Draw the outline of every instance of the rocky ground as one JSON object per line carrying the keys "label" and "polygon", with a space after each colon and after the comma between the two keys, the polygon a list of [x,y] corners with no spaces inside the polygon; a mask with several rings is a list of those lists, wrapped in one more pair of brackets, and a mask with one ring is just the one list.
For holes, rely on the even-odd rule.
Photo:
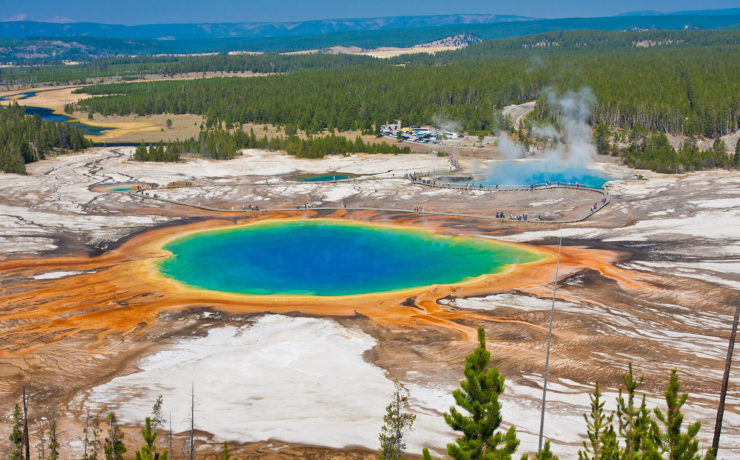
{"label": "rocky ground", "polygon": [[[130,289],[136,280],[117,281],[115,249],[154,228],[164,232],[207,219],[234,219],[238,213],[212,213],[191,205],[238,211],[250,205],[294,211],[297,206],[410,210],[420,207],[433,212],[479,216],[457,217],[386,211],[371,214],[373,220],[393,222],[399,219],[420,226],[552,248],[560,235],[571,261],[561,273],[556,306],[545,434],[562,458],[573,458],[584,435],[588,393],[598,379],[612,407],[621,376],[630,361],[644,378],[649,407],[658,405],[671,368],[677,368],[690,395],[686,420],[702,419],[702,447],[711,440],[732,310],[740,283],[740,175],[717,170],[670,177],[641,172],[648,180],[613,182],[611,204],[583,222],[562,225],[489,219],[497,212],[562,219],[586,216],[595,197],[584,191],[487,192],[434,189],[411,184],[402,177],[408,172],[448,168],[447,159],[430,155],[356,156],[300,161],[280,154],[254,151],[228,163],[194,160],[177,164],[143,164],[128,161],[129,148],[108,148],[29,164],[29,176],[0,175],[0,329],[8,340],[0,347],[0,401],[5,407],[0,435],[0,452],[7,440],[9,411],[20,391],[20,383],[33,370],[37,428],[53,402],[64,416],[61,424],[63,457],[72,458],[81,446],[81,414],[114,408],[126,426],[131,451],[140,438],[136,431],[157,395],[163,393],[177,452],[185,436],[190,385],[195,386],[199,449],[205,455],[225,439],[248,458],[364,458],[373,456],[383,412],[396,379],[410,391],[417,422],[408,444],[413,453],[427,445],[440,454],[453,436],[440,416],[452,403],[450,393],[460,380],[464,357],[475,346],[455,329],[422,323],[381,323],[363,314],[333,315],[271,309],[243,311],[205,302],[186,302],[158,310],[152,321],[146,315],[165,293],[149,289],[144,296]],[[486,326],[494,362],[508,378],[503,410],[506,423],[517,425],[524,452],[536,449],[546,333],[552,294],[551,282],[531,282],[470,295],[430,295],[398,301],[429,310],[431,301],[462,327]],[[720,458],[740,456],[740,392],[730,384]],[[89,187],[100,183],[140,182],[164,184],[191,180],[195,186],[155,192],[173,203],[124,192],[92,192]],[[116,330],[79,313],[104,297],[112,302],[94,315],[114,315],[131,328]],[[358,179],[336,183],[300,183],[292,180],[293,175],[330,172],[356,173]],[[462,160],[466,169],[486,167],[485,162]],[[81,291],[90,297],[84,301],[73,300]],[[42,323],[32,315],[55,319]],[[98,255],[95,263],[78,262]],[[602,166],[618,173],[616,165]]]}

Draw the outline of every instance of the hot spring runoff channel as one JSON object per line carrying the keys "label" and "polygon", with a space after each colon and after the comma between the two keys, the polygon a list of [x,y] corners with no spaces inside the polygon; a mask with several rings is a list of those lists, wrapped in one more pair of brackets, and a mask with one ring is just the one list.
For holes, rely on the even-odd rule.
{"label": "hot spring runoff channel", "polygon": [[482,275],[502,271],[507,265],[531,262],[541,258],[541,254],[517,247],[477,238],[442,236],[419,230],[316,219],[303,221],[273,221],[220,230],[195,233],[170,242],[164,248],[173,254],[160,262],[161,273],[192,287],[225,292],[258,295],[298,295],[339,296],[399,290],[435,284],[451,284]]}

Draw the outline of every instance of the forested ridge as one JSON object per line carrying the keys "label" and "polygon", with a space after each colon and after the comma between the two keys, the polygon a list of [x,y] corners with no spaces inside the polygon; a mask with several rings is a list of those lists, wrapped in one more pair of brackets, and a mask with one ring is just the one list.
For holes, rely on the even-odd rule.
{"label": "forested ridge", "polygon": [[109,77],[117,77],[124,80],[140,78],[146,75],[158,75],[169,76],[186,73],[227,72],[282,73],[311,68],[336,68],[370,63],[376,59],[367,56],[357,55],[324,55],[314,54],[288,55],[271,53],[254,55],[232,55],[222,54],[206,56],[174,56],[134,57],[130,56],[101,59],[74,65],[29,66],[0,68],[0,79],[4,84],[17,83],[34,83],[45,82],[82,84],[90,79]]}
{"label": "forested ridge", "polygon": [[[362,55],[298,54],[230,55],[226,54],[179,56],[124,56],[99,59],[74,65],[54,64],[0,68],[0,80],[5,84],[35,84],[43,82],[66,83],[81,83],[98,78],[117,77],[125,80],[153,74],[160,75],[172,75],[195,72],[232,72],[283,73],[309,68],[335,68],[374,62],[385,65],[441,65],[457,61],[517,57],[529,58],[542,55],[599,53],[629,50],[640,52],[643,46],[654,46],[665,48],[687,48],[723,45],[740,45],[740,32],[735,30],[691,31],[679,30],[635,32],[586,30],[578,31],[565,31],[561,30],[522,37],[492,40],[470,46],[460,50],[443,52],[432,55],[424,54],[406,55],[388,60],[381,60]],[[103,39],[82,37],[73,42],[87,51],[90,47],[88,41],[105,43],[115,39]],[[15,45],[0,40],[0,49],[9,48]]]}
{"label": "forested ridge", "polygon": [[76,126],[64,123],[57,123],[42,121],[38,115],[26,116],[23,107],[14,104],[6,107],[0,107],[0,171],[20,174],[25,173],[25,164],[42,159],[50,152],[55,149],[76,151],[88,147],[92,144],[85,138]]}
{"label": "forested ridge", "polygon": [[[505,106],[540,98],[539,110],[546,110],[546,102],[542,97],[548,89],[563,92],[589,86],[597,99],[591,121],[619,127],[641,126],[679,134],[693,134],[715,137],[738,129],[740,119],[740,44],[691,47],[655,47],[647,49],[563,54],[536,54],[537,57],[479,58],[472,60],[464,55],[445,63],[427,62],[402,66],[373,63],[334,69],[308,69],[284,75],[246,79],[224,78],[89,86],[78,91],[96,95],[111,95],[79,101],[78,107],[107,115],[122,114],[194,113],[206,116],[208,126],[231,125],[248,122],[281,125],[292,124],[310,134],[326,129],[371,131],[389,120],[400,119],[406,124],[430,124],[439,119],[456,120],[468,133],[485,134],[499,130],[494,113]],[[732,31],[731,37],[740,38],[740,31]]]}
{"label": "forested ridge", "polygon": [[460,60],[477,60],[490,58],[523,57],[550,55],[602,53],[629,50],[639,53],[646,48],[656,47],[661,48],[690,48],[729,45],[740,45],[740,31],[735,29],[706,31],[700,30],[656,30],[635,32],[595,30],[591,29],[573,31],[559,30],[524,36],[485,41],[463,48],[442,53],[405,55],[391,59],[395,63],[439,65]]}

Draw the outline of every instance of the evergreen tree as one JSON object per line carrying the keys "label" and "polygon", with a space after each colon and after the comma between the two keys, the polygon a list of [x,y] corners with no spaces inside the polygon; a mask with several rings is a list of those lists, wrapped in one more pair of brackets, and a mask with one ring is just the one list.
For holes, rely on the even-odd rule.
{"label": "evergreen tree", "polygon": [[[422,460],[433,460],[433,459],[428,449],[423,447]],[[437,460],[440,460],[438,457]]]}
{"label": "evergreen tree", "polygon": [[9,456],[10,460],[19,460],[22,458],[23,440],[23,418],[21,413],[20,406],[16,403],[12,417],[12,430],[9,437],[10,445],[10,452]]}
{"label": "evergreen tree", "polygon": [[590,395],[591,405],[591,412],[583,415],[587,425],[587,431],[588,441],[583,441],[583,449],[578,452],[579,460],[618,460],[619,456],[617,446],[616,435],[612,423],[614,414],[607,415],[604,411],[604,401],[602,400],[598,382],[596,382],[594,394]]}
{"label": "evergreen tree", "polygon": [[380,449],[379,460],[398,460],[402,458],[402,452],[405,448],[406,444],[403,438],[405,432],[412,429],[416,416],[407,412],[408,408],[408,392],[397,382],[395,382],[395,390],[392,396],[392,401],[386,408],[386,413],[384,417],[384,424],[379,435]]}
{"label": "evergreen tree", "polygon": [[497,431],[502,421],[500,396],[504,391],[504,376],[500,375],[496,367],[489,368],[490,354],[486,349],[484,328],[480,327],[478,331],[479,346],[467,357],[464,372],[465,380],[460,382],[461,389],[456,389],[453,393],[456,404],[469,415],[463,414],[453,406],[448,414],[444,414],[445,421],[452,429],[463,433],[463,437],[446,446],[448,455],[457,460],[462,459],[510,459],[519,444],[515,427],[511,427],[504,433]]}
{"label": "evergreen tree", "polygon": [[232,456],[231,458],[229,451],[228,444],[226,441],[224,441],[223,446],[223,450],[221,458],[221,460],[231,460]]}
{"label": "evergreen tree", "polygon": [[[559,460],[558,456],[554,455],[550,449],[550,441],[545,439],[545,444],[543,449],[539,452],[534,455],[533,460]],[[521,458],[521,460],[528,460],[529,456],[525,453]]]}
{"label": "evergreen tree", "polygon": [[617,400],[617,409],[616,413],[618,422],[619,432],[625,443],[624,448],[620,449],[621,457],[626,460],[634,460],[647,457],[654,458],[657,453],[655,446],[649,439],[651,423],[650,413],[647,409],[644,394],[639,406],[635,405],[636,390],[644,382],[641,376],[638,381],[634,377],[632,364],[630,362],[627,374],[623,374],[623,381],[627,394],[626,401],[623,395],[623,390],[620,388]]}
{"label": "evergreen tree", "polygon": [[51,460],[57,460],[59,457],[59,451],[58,453],[59,444],[57,439],[56,426],[56,422],[55,407],[56,406],[52,405],[52,409],[51,416],[49,420],[48,435],[48,450],[49,448],[48,457]]}
{"label": "evergreen tree", "polygon": [[146,146],[143,142],[136,148],[133,159],[137,161],[146,161],[147,157],[147,148]]}
{"label": "evergreen tree", "polygon": [[155,443],[157,435],[156,428],[153,427],[151,417],[145,417],[145,425],[142,430],[142,436],[145,443],[135,454],[135,460],[167,460],[169,452],[165,451],[161,454],[157,453]]}
{"label": "evergreen tree", "polygon": [[[667,410],[665,414],[658,408],[654,409],[655,416],[665,429],[660,429],[657,423],[653,421],[652,427],[654,438],[658,441],[660,450],[667,455],[667,460],[699,460],[703,457],[698,455],[699,443],[696,438],[701,426],[701,422],[697,421],[687,427],[687,431],[682,434],[681,430],[684,418],[681,409],[688,398],[688,391],[679,395],[680,385],[677,370],[673,368],[665,395]],[[712,458],[710,454],[705,458]]]}
{"label": "evergreen tree", "polygon": [[96,415],[90,419],[90,435],[88,441],[88,450],[87,457],[82,460],[98,460],[100,447],[100,418]]}
{"label": "evergreen tree", "polygon": [[46,460],[46,436],[45,431],[43,428],[38,431],[38,441],[36,445],[37,456],[39,460]]}
{"label": "evergreen tree", "polygon": [[92,144],[84,138],[77,126],[65,123],[44,122],[38,115],[26,116],[24,108],[15,103],[5,107],[0,106],[0,171],[21,174],[25,173],[25,164],[42,159],[50,152],[54,150],[64,153],[65,149],[72,150],[80,150]]}
{"label": "evergreen tree", "polygon": [[600,122],[594,129],[594,140],[597,149],[597,153],[603,155],[607,155],[611,153],[611,146],[609,141],[610,131],[608,126]]}
{"label": "evergreen tree", "polygon": [[734,159],[735,161],[735,167],[739,169],[740,169],[740,139],[739,137],[736,143]]}
{"label": "evergreen tree", "polygon": [[726,144],[722,139],[718,138],[716,138],[713,143],[712,148],[713,152],[719,155],[727,155],[727,148]]}
{"label": "evergreen tree", "polygon": [[124,434],[117,424],[117,420],[115,413],[111,412],[107,417],[110,427],[109,436],[105,438],[104,445],[104,451],[106,460],[121,460],[123,453],[125,453],[127,449],[123,443]]}
{"label": "evergreen tree", "polygon": [[152,429],[155,430],[162,428],[167,420],[165,418],[162,412],[163,402],[163,398],[160,394],[155,401],[152,408],[152,418],[151,416],[152,424]]}

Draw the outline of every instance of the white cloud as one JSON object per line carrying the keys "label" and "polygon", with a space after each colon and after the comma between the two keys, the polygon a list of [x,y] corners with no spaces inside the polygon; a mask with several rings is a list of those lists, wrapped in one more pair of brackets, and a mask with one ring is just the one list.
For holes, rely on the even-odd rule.
{"label": "white cloud", "polygon": [[25,21],[29,19],[29,15],[26,13],[20,13],[4,20],[7,21]]}

